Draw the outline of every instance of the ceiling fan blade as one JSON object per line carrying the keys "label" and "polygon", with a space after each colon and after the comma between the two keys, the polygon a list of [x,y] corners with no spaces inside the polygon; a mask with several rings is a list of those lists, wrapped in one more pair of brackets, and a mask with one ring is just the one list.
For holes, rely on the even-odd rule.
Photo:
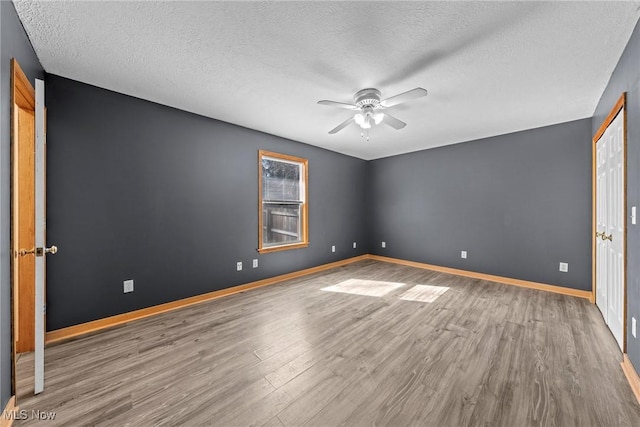
{"label": "ceiling fan blade", "polygon": [[383,100],[380,103],[381,106],[386,108],[406,102],[410,100],[425,96],[429,93],[424,89],[419,87],[408,91],[391,97]]}
{"label": "ceiling fan blade", "polygon": [[383,123],[384,123],[392,127],[397,130],[404,128],[406,125],[406,123],[390,115],[385,112],[384,114]]}
{"label": "ceiling fan blade", "polygon": [[354,121],[353,117],[350,118],[346,120],[336,127],[328,132],[330,134],[334,134],[338,132],[346,127]]}
{"label": "ceiling fan blade", "polygon": [[360,108],[355,105],[338,102],[327,100],[323,100],[316,102],[321,105],[333,106],[341,108],[343,108],[351,110],[357,110]]}

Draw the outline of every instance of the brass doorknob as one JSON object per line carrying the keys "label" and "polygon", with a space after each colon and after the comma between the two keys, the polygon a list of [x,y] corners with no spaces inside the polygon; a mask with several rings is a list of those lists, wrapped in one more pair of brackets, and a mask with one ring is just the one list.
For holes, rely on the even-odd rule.
{"label": "brass doorknob", "polygon": [[24,256],[32,254],[34,254],[39,257],[44,255],[42,254],[50,254],[55,255],[58,251],[58,247],[54,245],[48,248],[32,248],[28,250],[26,249],[22,249],[18,251],[19,256]]}
{"label": "brass doorknob", "polygon": [[595,234],[596,239],[600,237],[604,236],[604,231],[603,233],[597,232]]}
{"label": "brass doorknob", "polygon": [[28,250],[26,249],[20,249],[18,253],[19,253],[20,256],[25,256],[31,254],[35,254],[35,248],[32,248]]}
{"label": "brass doorknob", "polygon": [[613,236],[612,234],[607,236],[605,232],[599,233],[599,236],[598,235],[598,233],[596,233],[596,237],[600,237],[601,237],[602,240],[607,240],[612,241]]}

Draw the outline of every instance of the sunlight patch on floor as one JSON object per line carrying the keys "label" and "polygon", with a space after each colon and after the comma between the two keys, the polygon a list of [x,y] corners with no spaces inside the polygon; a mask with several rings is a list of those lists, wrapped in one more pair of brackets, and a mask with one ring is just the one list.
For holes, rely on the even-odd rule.
{"label": "sunlight patch on floor", "polygon": [[433,286],[425,285],[416,285],[404,293],[398,298],[409,301],[426,302],[431,302],[435,301],[438,297],[446,292],[450,288],[446,287]]}
{"label": "sunlight patch on floor", "polygon": [[380,297],[385,295],[392,291],[406,285],[403,283],[387,282],[374,280],[352,279],[347,280],[335,285],[323,288],[321,290],[326,291],[353,294],[367,296]]}

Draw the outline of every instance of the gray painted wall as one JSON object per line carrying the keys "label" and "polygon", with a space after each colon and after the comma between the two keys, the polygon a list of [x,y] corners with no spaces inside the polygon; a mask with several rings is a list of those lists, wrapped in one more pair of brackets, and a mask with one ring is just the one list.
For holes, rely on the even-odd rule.
{"label": "gray painted wall", "polygon": [[[48,258],[47,329],[52,330],[117,314],[367,253],[365,238],[366,162],[358,159],[130,97],[52,75],[46,75],[46,100],[48,111],[47,186],[48,243],[59,246],[59,254]],[[258,233],[258,152],[259,148],[309,159],[309,223],[310,244],[308,248],[260,255],[256,252]],[[124,279],[135,279],[135,292],[123,295],[122,283]],[[236,272],[236,260],[244,262],[244,271]],[[252,258],[259,258],[259,268],[251,269]],[[358,249],[352,249],[352,241],[358,242]],[[331,245],[336,245],[336,253],[331,253]]]}
{"label": "gray painted wall", "polygon": [[23,29],[12,3],[8,1],[0,1],[0,8],[0,157],[0,213],[0,402],[2,411],[11,395],[11,324],[10,295],[10,123],[11,98],[10,94],[11,71],[10,60],[15,57],[19,62],[23,70],[30,79],[43,78],[43,70]]}
{"label": "gray painted wall", "polygon": [[[373,216],[370,249],[376,254],[484,273],[587,290],[591,288],[591,249],[590,242],[591,220],[591,155],[590,151],[591,119],[577,121],[372,161],[370,175],[372,190],[370,211]],[[569,273],[559,273],[559,262],[569,262]],[[462,250],[468,251],[468,259],[461,259]],[[381,240],[386,242],[386,249],[381,248]]]}
{"label": "gray painted wall", "polygon": [[[627,213],[630,218],[632,205],[640,208],[640,59],[640,24],[637,25],[625,49],[595,110],[592,125],[592,135],[596,132],[623,92],[627,92]],[[640,340],[631,336],[631,316],[640,320],[640,258],[640,225],[631,225],[629,220],[627,234],[627,338],[627,352],[637,371],[640,371]]]}

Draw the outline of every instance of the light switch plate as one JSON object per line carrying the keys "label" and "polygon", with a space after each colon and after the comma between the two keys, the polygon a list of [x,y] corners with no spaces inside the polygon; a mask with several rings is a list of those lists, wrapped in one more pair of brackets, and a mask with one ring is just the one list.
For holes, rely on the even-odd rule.
{"label": "light switch plate", "polygon": [[636,206],[633,206],[631,209],[631,221],[632,225],[636,225],[637,223]]}
{"label": "light switch plate", "polygon": [[559,265],[559,271],[562,272],[568,272],[568,263],[562,262],[560,262]]}

